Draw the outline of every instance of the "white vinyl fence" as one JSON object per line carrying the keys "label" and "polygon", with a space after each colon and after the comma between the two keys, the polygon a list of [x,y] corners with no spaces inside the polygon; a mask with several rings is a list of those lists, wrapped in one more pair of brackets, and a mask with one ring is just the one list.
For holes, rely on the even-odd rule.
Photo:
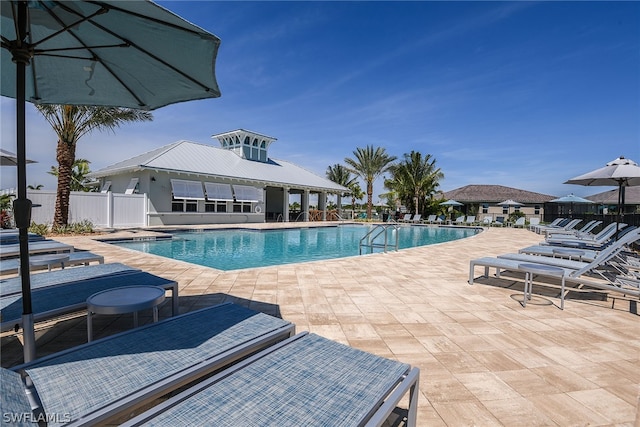
{"label": "white vinyl fence", "polygon": [[[148,225],[147,214],[148,202],[146,194],[133,194],[82,192],[71,192],[70,197],[68,223],[78,223],[86,220],[91,222],[95,228],[119,228],[144,227]],[[39,224],[52,224],[54,215],[56,191],[28,191],[27,195],[34,205],[32,212],[32,222]]]}

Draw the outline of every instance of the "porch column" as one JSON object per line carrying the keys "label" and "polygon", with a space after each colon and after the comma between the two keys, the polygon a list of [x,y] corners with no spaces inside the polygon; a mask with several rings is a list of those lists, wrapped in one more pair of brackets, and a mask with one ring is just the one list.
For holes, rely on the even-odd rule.
{"label": "porch column", "polygon": [[327,192],[323,192],[318,194],[318,202],[319,208],[322,212],[322,221],[326,221],[327,219]]}
{"label": "porch column", "polygon": [[309,201],[310,191],[306,188],[303,193],[301,198],[302,212],[304,212],[304,222],[309,222]]}
{"label": "porch column", "polygon": [[283,222],[289,222],[289,187],[283,187],[283,208],[282,206],[283,214]]}
{"label": "porch column", "polygon": [[343,218],[342,213],[342,207],[341,209],[342,203],[342,197],[341,193],[338,193],[337,196],[337,212],[339,219]]}

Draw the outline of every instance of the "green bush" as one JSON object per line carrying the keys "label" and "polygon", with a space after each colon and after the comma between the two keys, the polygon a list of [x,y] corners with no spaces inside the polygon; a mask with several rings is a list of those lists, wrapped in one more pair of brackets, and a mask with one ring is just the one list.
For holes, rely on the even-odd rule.
{"label": "green bush", "polygon": [[51,227],[46,224],[37,224],[32,222],[29,231],[37,234],[43,235],[52,234],[90,234],[94,232],[94,227],[91,221],[86,220],[76,223],[72,223],[65,226],[57,227]]}
{"label": "green bush", "polygon": [[37,224],[34,222],[32,222],[28,230],[29,232],[44,236],[48,234],[49,232],[49,226],[46,224]]}

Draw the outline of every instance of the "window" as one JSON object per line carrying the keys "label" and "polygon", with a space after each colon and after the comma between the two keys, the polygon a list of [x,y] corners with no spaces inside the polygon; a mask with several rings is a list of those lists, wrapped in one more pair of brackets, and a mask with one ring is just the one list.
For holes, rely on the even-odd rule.
{"label": "window", "polygon": [[202,183],[198,181],[192,181],[172,179],[171,182],[173,196],[172,207],[172,212],[198,212],[198,200],[205,200]]}
{"label": "window", "polygon": [[483,214],[487,214],[488,213],[489,205],[487,204],[482,204],[482,212]]}
{"label": "window", "polygon": [[235,196],[235,200],[238,202],[263,202],[263,189],[250,186],[238,185],[233,185],[233,189]]}
{"label": "window", "polygon": [[229,201],[233,200],[232,188],[230,184],[213,183],[209,182],[205,182],[206,200],[209,201]]}
{"label": "window", "polygon": [[191,181],[172,179],[171,182],[172,190],[174,199],[204,200],[205,200],[204,194],[201,182],[197,181]]}
{"label": "window", "polygon": [[233,205],[233,212],[236,213],[251,213],[251,203],[247,202],[235,202]]}
{"label": "window", "polygon": [[502,206],[502,213],[504,214],[508,214],[509,208],[508,206]]}
{"label": "window", "polygon": [[540,207],[541,209],[540,205],[535,205],[534,208],[534,213],[535,215],[539,215],[540,213]]}
{"label": "window", "polygon": [[111,185],[111,181],[105,181],[100,191],[102,193],[107,193],[110,189]]}
{"label": "window", "polygon": [[125,194],[131,194],[138,193],[138,187],[139,179],[137,178],[132,178],[129,183],[125,191]]}
{"label": "window", "polygon": [[172,203],[172,212],[197,212],[197,201],[193,200],[187,200],[184,199],[180,200],[174,200]]}
{"label": "window", "polygon": [[214,202],[207,202],[205,205],[205,212],[218,212],[220,213],[227,212],[227,202],[223,201],[216,201]]}

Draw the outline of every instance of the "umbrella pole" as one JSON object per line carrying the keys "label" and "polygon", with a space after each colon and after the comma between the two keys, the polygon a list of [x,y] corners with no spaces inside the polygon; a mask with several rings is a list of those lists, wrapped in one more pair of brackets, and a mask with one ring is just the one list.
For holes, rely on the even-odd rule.
{"label": "umbrella pole", "polygon": [[35,359],[35,337],[30,284],[30,272],[28,238],[28,229],[31,219],[31,201],[27,199],[26,188],[26,130],[25,110],[26,86],[25,82],[26,76],[26,66],[29,61],[28,50],[24,47],[26,35],[26,21],[27,5],[26,1],[19,1],[18,6],[18,48],[13,53],[13,60],[16,64],[16,101],[17,161],[17,183],[18,195],[13,208],[16,225],[19,230],[20,271],[22,290],[23,312],[22,316],[24,363]]}

